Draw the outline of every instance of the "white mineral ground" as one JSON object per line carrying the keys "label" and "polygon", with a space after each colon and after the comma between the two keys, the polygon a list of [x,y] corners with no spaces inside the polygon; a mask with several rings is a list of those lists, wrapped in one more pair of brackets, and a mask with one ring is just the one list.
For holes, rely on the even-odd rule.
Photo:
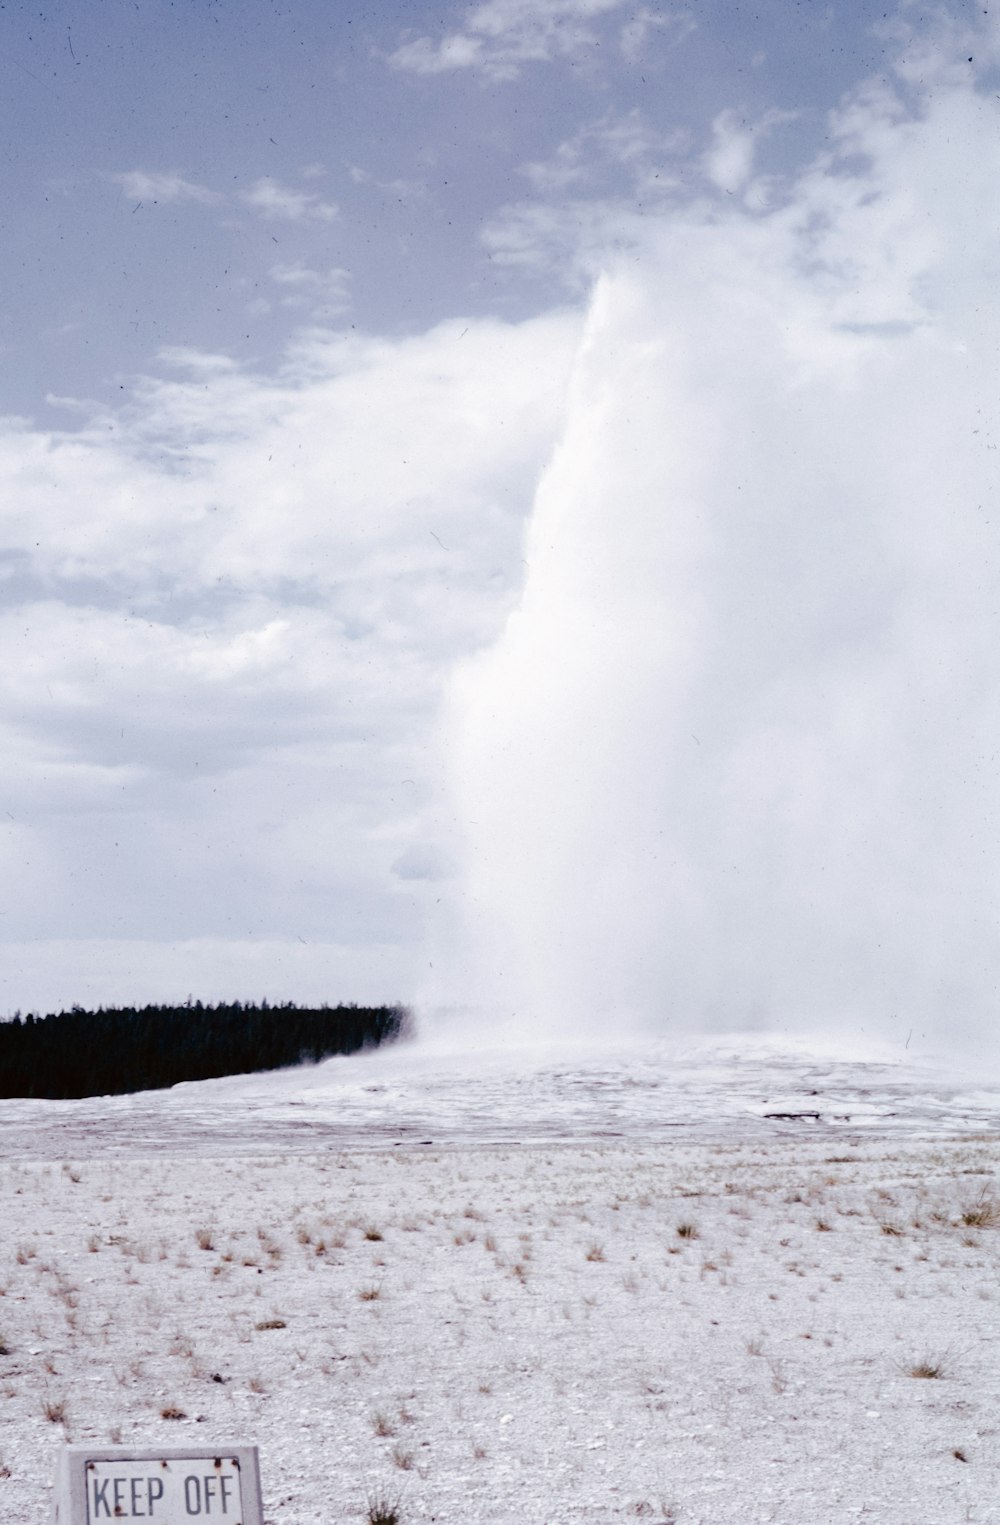
{"label": "white mineral ground", "polygon": [[267,1520],[277,1525],[362,1521],[373,1497],[397,1498],[401,1522],[482,1520],[501,1525],[645,1519],[703,1525],[867,1521],[893,1525],[995,1521],[1000,1460],[1000,1188],[997,1184],[1000,1087],[887,1051],[857,1057],[745,1038],[628,1049],[461,1055],[414,1045],[274,1075],[237,1078],[100,1102],[10,1102],[0,1108],[4,1228],[0,1277],[0,1518],[15,1525],[45,1521],[57,1447],[63,1439],[133,1446],[259,1443]]}

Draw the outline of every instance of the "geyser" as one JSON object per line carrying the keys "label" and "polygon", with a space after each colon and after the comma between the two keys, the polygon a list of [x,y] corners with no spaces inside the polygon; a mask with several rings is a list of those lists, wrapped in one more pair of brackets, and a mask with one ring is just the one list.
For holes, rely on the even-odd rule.
{"label": "geyser", "polygon": [[914,82],[858,92],[830,127],[831,147],[768,207],[768,183],[748,183],[744,199],[694,203],[665,218],[598,281],[571,386],[562,437],[540,484],[527,532],[524,592],[495,644],[457,674],[448,715],[453,797],[462,835],[457,920],[435,999],[466,1001],[553,1033],[630,1025],[865,1029],[900,1039],[985,1035],[997,1010],[1000,801],[1000,526],[997,400],[1000,102],[929,53],[921,95],[906,95]]}

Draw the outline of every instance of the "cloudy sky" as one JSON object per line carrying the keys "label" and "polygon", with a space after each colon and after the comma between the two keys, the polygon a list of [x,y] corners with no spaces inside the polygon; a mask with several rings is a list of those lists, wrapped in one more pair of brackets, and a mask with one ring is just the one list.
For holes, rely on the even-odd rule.
{"label": "cloudy sky", "polygon": [[[986,7],[849,4],[492,0],[468,7],[399,0],[361,9],[313,0],[118,0],[33,7],[15,0],[0,11],[6,189],[0,257],[0,507],[3,517],[1,1008],[185,997],[463,1000],[465,981],[517,980],[516,1005],[626,1001],[648,1016],[653,989],[718,1020],[763,1020],[821,990],[820,1019],[866,981],[868,1012],[987,1002],[997,986],[994,750],[996,603],[989,513],[996,417],[1000,35]],[[933,923],[940,948],[932,970],[912,959]]]}

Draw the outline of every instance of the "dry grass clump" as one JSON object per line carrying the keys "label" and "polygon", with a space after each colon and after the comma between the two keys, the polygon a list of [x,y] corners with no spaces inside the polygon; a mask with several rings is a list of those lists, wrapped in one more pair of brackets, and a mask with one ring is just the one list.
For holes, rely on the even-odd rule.
{"label": "dry grass clump", "polygon": [[656,1505],[648,1499],[641,1499],[634,1502],[631,1507],[631,1513],[641,1519],[647,1519],[655,1516],[660,1525],[676,1525],[677,1519],[677,1513],[674,1507],[661,1501]]}
{"label": "dry grass clump", "polygon": [[960,1221],[964,1227],[991,1228],[1000,1225],[1000,1202],[994,1196],[987,1196],[984,1192],[975,1202],[963,1207],[960,1216]]}
{"label": "dry grass clump", "polygon": [[282,1246],[274,1240],[269,1231],[263,1228],[257,1228],[257,1237],[262,1249],[268,1256],[274,1267],[282,1260],[283,1251]]}
{"label": "dry grass clump", "polygon": [[947,1373],[947,1360],[941,1356],[925,1356],[907,1368],[907,1374],[913,1378],[926,1380],[943,1379]]}
{"label": "dry grass clump", "polygon": [[400,1498],[383,1492],[376,1492],[368,1497],[365,1517],[368,1525],[401,1525]]}
{"label": "dry grass clump", "polygon": [[685,1220],[677,1225],[676,1233],[681,1239],[690,1240],[694,1240],[700,1237],[699,1231],[697,1225],[689,1220]]}
{"label": "dry grass clump", "polygon": [[587,1249],[585,1259],[590,1262],[602,1262],[606,1259],[603,1247],[600,1243],[594,1242]]}

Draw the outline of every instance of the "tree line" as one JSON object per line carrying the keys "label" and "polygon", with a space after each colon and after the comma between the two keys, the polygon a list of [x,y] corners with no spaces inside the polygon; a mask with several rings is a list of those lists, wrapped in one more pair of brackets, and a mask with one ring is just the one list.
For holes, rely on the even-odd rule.
{"label": "tree line", "polygon": [[282,1068],[379,1045],[404,1035],[410,1016],[403,1006],[360,1007],[354,1004],[306,1008],[291,1004],[206,1004],[189,1001],[180,1006],[148,1005],[138,1008],[100,1008],[93,1012],[78,1006],[55,1014],[20,1016],[0,1024],[0,1096],[66,1099],[165,1088],[181,1082]]}

